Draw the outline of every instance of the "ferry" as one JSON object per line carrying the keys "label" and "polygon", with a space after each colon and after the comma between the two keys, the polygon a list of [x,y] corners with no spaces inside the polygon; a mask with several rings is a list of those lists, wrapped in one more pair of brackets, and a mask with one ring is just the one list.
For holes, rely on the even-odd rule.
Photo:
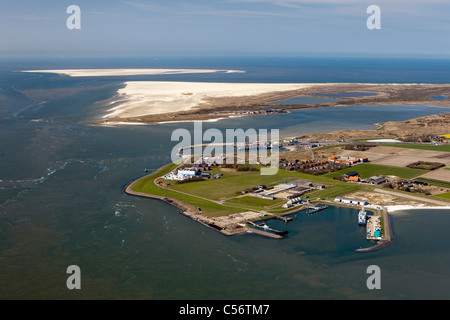
{"label": "ferry", "polygon": [[358,221],[359,225],[366,225],[367,219],[367,213],[364,209],[364,206],[359,212],[358,217]]}

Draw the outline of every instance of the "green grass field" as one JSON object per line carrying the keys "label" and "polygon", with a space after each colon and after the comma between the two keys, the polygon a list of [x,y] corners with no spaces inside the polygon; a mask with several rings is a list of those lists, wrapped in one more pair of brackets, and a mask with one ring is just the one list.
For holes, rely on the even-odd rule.
{"label": "green grass field", "polygon": [[283,204],[286,202],[284,199],[276,199],[272,200],[260,198],[252,196],[243,196],[245,197],[234,198],[226,201],[227,204],[237,204],[254,207],[261,208],[266,208],[278,205]]}
{"label": "green grass field", "polygon": [[222,205],[203,199],[194,196],[178,193],[174,191],[161,188],[154,184],[155,179],[168,173],[176,168],[175,164],[172,163],[141,179],[133,186],[132,190],[138,192],[154,195],[174,198],[182,201],[189,205],[197,208],[199,207],[210,216],[220,216],[235,213],[243,211],[238,208]]}
{"label": "green grass field", "polygon": [[364,179],[373,176],[380,176],[382,175],[387,176],[391,175],[396,176],[402,178],[409,179],[418,176],[427,172],[427,170],[415,169],[381,165],[365,163],[340,170],[335,172],[329,173],[323,175],[331,179],[341,175],[348,172],[355,171]]}
{"label": "green grass field", "polygon": [[449,200],[450,202],[450,192],[446,192],[448,193],[443,193],[435,196],[436,198],[440,198],[444,200]]}
{"label": "green grass field", "polygon": [[[261,185],[271,186],[289,181],[301,179],[325,184],[330,183],[330,179],[310,175],[296,172],[292,172],[284,170],[278,170],[278,173],[274,175],[262,175],[257,171],[223,172],[223,176],[219,179],[210,179],[199,182],[180,184],[173,183],[170,187],[171,189],[192,194],[201,197],[207,198],[213,200],[219,200],[228,199],[240,194],[243,190]],[[214,170],[212,174],[217,173]],[[331,180],[332,184],[336,182]]]}

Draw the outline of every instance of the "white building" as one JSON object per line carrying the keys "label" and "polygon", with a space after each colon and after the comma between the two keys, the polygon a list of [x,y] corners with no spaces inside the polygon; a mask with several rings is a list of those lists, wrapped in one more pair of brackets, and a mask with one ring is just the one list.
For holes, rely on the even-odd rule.
{"label": "white building", "polygon": [[189,168],[187,169],[182,169],[178,170],[178,176],[180,176],[184,178],[185,179],[193,177],[193,176],[197,175],[198,171],[198,169],[193,168]]}
{"label": "white building", "polygon": [[341,203],[357,205],[367,205],[370,203],[366,200],[358,199],[343,197],[336,197],[334,201],[336,203]]}
{"label": "white building", "polygon": [[199,173],[198,169],[190,168],[188,169],[179,169],[177,173],[173,172],[171,172],[169,173],[164,176],[164,179],[169,180],[182,180],[187,179],[193,177]]}

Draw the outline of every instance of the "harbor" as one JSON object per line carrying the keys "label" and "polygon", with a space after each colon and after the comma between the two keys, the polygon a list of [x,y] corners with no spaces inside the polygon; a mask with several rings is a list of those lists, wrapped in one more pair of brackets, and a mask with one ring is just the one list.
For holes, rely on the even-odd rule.
{"label": "harbor", "polygon": [[[366,228],[366,239],[369,241],[374,241],[378,242],[375,245],[368,248],[362,248],[355,250],[358,252],[367,252],[377,250],[389,246],[392,242],[392,234],[390,216],[388,211],[385,207],[380,207],[375,214],[370,216],[365,214],[366,213],[363,207],[358,214],[358,223]],[[364,216],[364,223],[362,220]]]}
{"label": "harbor", "polygon": [[[328,204],[320,203],[315,205],[309,204],[281,214],[276,214],[264,212],[247,211],[219,217],[208,217],[203,215],[201,211],[192,209],[173,199],[133,191],[132,187],[137,180],[128,185],[124,190],[125,193],[132,195],[157,199],[170,204],[180,209],[180,214],[226,236],[233,236],[247,234],[252,234],[278,240],[284,239],[289,234],[289,230],[279,230],[267,225],[266,220],[277,220],[286,223],[294,221],[298,214],[303,213],[306,215],[311,215],[329,208]],[[376,241],[377,243],[371,247],[356,249],[357,252],[368,252],[380,249],[389,245],[392,241],[389,216],[387,209],[382,207],[377,207],[376,214],[369,216],[363,206],[361,206],[355,223],[366,228],[365,237],[366,241]],[[333,203],[339,207],[354,207],[354,205],[350,205]],[[295,218],[291,216],[295,214]]]}

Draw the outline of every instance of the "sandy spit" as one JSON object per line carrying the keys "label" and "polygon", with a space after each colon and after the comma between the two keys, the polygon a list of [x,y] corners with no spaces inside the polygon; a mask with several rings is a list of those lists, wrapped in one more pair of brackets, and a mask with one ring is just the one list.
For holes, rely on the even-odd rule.
{"label": "sandy spit", "polygon": [[125,87],[118,90],[118,94],[110,102],[111,107],[103,118],[125,118],[164,113],[186,111],[205,103],[208,98],[227,97],[239,97],[252,96],[267,93],[274,92],[298,90],[326,84],[298,84],[276,83],[228,83],[182,82],[160,81],[130,81],[125,83]]}

